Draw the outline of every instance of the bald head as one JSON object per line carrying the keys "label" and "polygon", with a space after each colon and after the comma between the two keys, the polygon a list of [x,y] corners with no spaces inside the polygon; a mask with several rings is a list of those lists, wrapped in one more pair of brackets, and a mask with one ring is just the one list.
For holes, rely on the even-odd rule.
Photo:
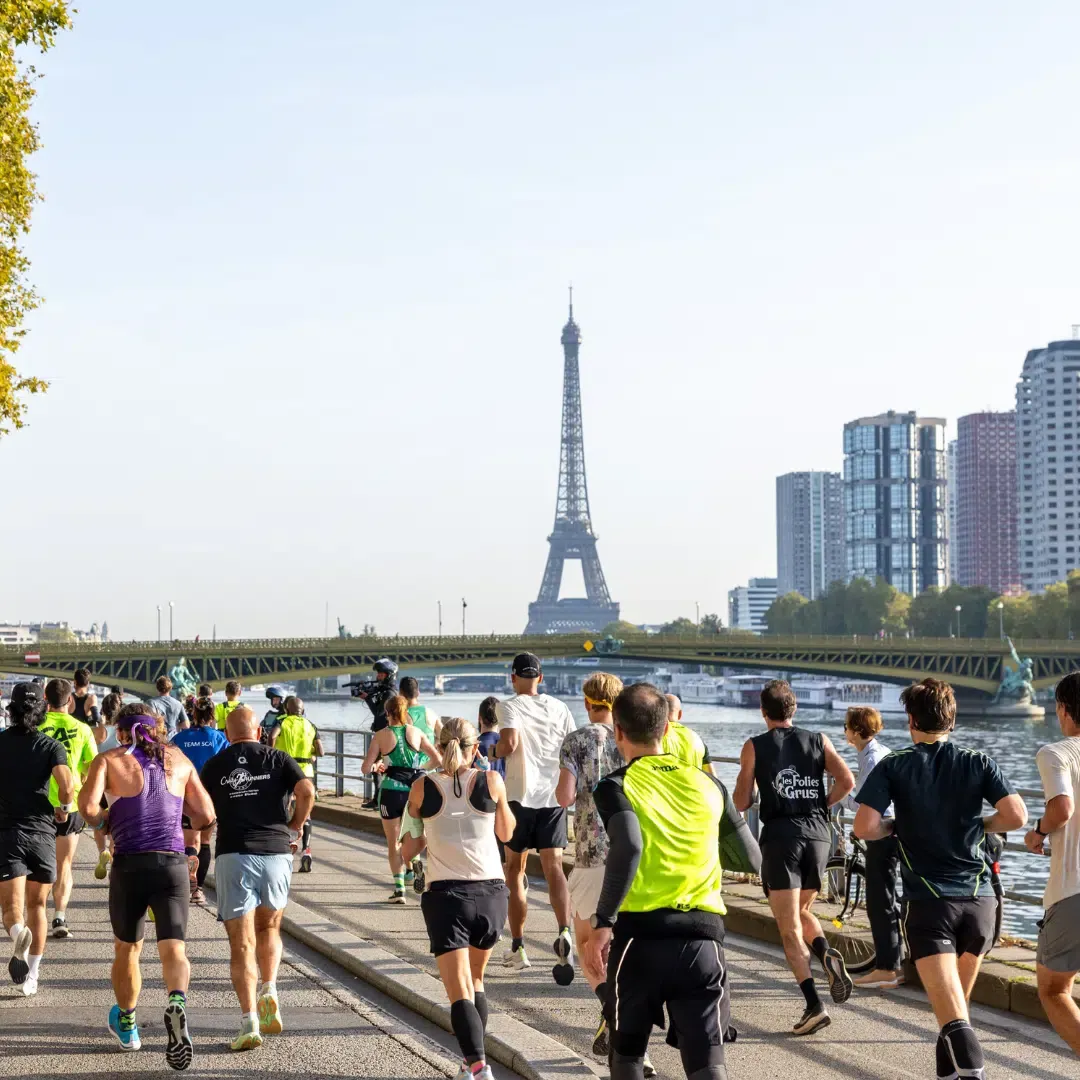
{"label": "bald head", "polygon": [[230,743],[259,740],[260,725],[253,710],[245,705],[241,705],[230,712],[226,720],[226,732]]}
{"label": "bald head", "polygon": [[665,695],[668,705],[668,717],[670,722],[680,722],[683,714],[683,706],[681,700],[677,695],[669,693]]}

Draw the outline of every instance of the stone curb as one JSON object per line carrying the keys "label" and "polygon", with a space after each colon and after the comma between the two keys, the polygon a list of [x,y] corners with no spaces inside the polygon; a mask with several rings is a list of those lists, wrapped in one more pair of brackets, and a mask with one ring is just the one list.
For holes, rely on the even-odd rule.
{"label": "stone curb", "polygon": [[[990,960],[985,962],[976,980],[972,995],[972,1002],[1049,1023],[1037,993],[1034,971],[1026,972],[1013,966]],[[729,891],[724,894],[728,910],[724,923],[730,932],[776,945],[782,943],[768,907]],[[327,805],[324,800],[314,806],[313,818],[354,831],[382,836],[381,820],[375,813]],[[859,936],[823,923],[827,938],[842,951],[844,943]],[[527,870],[530,875],[543,876],[538,856],[533,852],[529,857]],[[914,965],[907,963],[905,969],[907,986],[921,987]],[[1080,985],[1074,991],[1074,998],[1080,1005]],[[572,868],[573,860],[566,860],[565,865],[568,871]]]}

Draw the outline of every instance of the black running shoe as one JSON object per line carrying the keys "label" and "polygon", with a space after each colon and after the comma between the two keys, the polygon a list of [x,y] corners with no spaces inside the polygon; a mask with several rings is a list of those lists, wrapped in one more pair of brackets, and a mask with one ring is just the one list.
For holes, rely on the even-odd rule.
{"label": "black running shoe", "polygon": [[848,972],[843,958],[840,952],[833,948],[827,948],[823,957],[822,964],[828,980],[830,992],[833,1001],[838,1004],[846,1002],[851,995],[853,984]]}
{"label": "black running shoe", "polygon": [[798,1036],[807,1035],[823,1027],[827,1026],[832,1022],[824,1006],[820,1002],[816,1005],[807,1008],[800,1019],[793,1027],[793,1033]]}
{"label": "black running shoe", "polygon": [[171,1001],[164,1012],[164,1024],[168,1038],[165,1054],[167,1064],[174,1070],[183,1071],[189,1067],[193,1058],[193,1045],[188,1029],[185,1006],[178,1001]]}

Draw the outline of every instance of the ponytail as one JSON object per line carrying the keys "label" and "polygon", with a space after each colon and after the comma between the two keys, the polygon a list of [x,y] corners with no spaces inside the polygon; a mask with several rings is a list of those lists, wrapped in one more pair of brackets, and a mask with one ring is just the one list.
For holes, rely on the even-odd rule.
{"label": "ponytail", "polygon": [[405,698],[399,694],[393,694],[386,700],[385,711],[390,726],[398,726],[405,725],[409,722],[408,704]]}
{"label": "ponytail", "polygon": [[467,752],[477,744],[478,738],[475,727],[463,718],[455,717],[443,723],[438,736],[438,747],[442,760],[442,771],[454,778],[455,794],[460,796],[461,792],[458,774],[464,765]]}

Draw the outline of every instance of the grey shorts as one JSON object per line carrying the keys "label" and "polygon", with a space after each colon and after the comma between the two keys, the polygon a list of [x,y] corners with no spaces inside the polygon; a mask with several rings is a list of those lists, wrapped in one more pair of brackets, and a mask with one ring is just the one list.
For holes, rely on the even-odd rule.
{"label": "grey shorts", "polygon": [[1080,894],[1074,894],[1063,899],[1046,910],[1040,925],[1037,946],[1036,962],[1053,971],[1067,973],[1080,971]]}
{"label": "grey shorts", "polygon": [[241,917],[259,907],[280,911],[287,906],[292,867],[292,855],[264,855],[228,853],[217,856],[215,863],[215,885],[217,896],[219,922]]}

